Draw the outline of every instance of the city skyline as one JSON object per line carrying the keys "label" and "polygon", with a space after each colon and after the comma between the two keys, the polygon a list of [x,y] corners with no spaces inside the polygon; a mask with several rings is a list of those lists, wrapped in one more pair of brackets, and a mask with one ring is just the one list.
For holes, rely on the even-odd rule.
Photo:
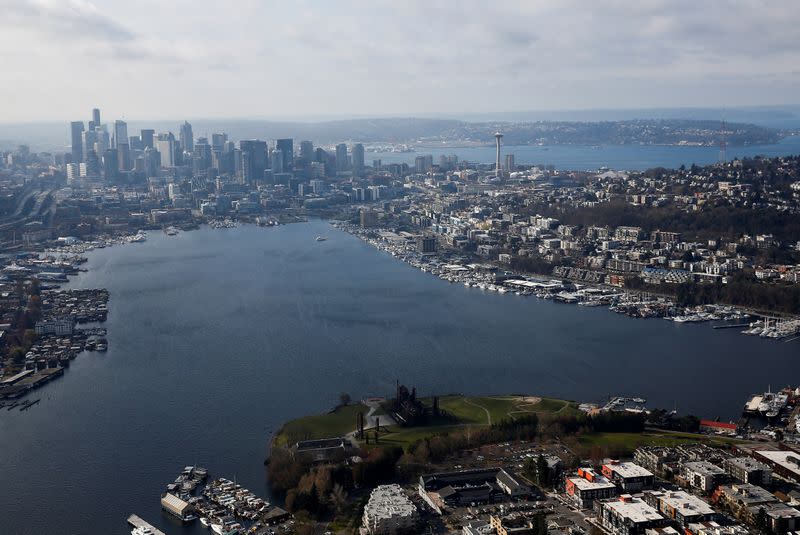
{"label": "city skyline", "polygon": [[[502,2],[485,6],[410,3],[402,6],[349,3],[329,6],[312,1],[289,6],[267,6],[255,1],[241,2],[234,11],[224,4],[175,2],[167,6],[148,1],[131,5],[113,0],[55,2],[47,0],[2,1],[6,16],[0,23],[0,57],[13,84],[0,89],[0,97],[18,104],[4,113],[3,122],[69,119],[96,105],[108,116],[122,119],[194,117],[203,109],[207,118],[423,115],[474,112],[573,109],[785,105],[796,103],[800,80],[799,6],[786,1],[765,6],[744,2],[698,6],[684,2],[645,2],[633,7],[623,3],[579,4]],[[58,98],[52,98],[53,80],[58,80]],[[209,109],[209,101],[226,103]]]}

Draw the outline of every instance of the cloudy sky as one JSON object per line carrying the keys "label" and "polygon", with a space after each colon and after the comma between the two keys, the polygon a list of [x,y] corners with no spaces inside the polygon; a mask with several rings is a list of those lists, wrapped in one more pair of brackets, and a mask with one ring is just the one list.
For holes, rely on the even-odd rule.
{"label": "cloudy sky", "polygon": [[94,105],[101,107],[106,118],[153,119],[232,117],[277,118],[456,114],[474,112],[573,109],[797,104],[800,87],[800,1],[794,0],[624,0],[530,0],[489,2],[466,0],[338,1],[266,0],[0,0],[0,122],[83,119]]}

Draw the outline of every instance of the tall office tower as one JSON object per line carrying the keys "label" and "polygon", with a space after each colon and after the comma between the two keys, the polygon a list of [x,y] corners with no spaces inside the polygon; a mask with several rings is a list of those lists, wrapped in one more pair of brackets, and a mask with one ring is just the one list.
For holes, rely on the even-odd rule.
{"label": "tall office tower", "polygon": [[158,135],[158,138],[155,142],[155,147],[160,154],[161,162],[161,166],[169,168],[176,166],[177,158],[176,141],[174,135],[170,132],[168,133],[162,133]]}
{"label": "tall office tower", "polygon": [[500,132],[496,132],[494,136],[496,140],[496,173],[495,177],[499,179],[501,175],[500,154],[501,140],[503,136]]}
{"label": "tall office tower", "polygon": [[213,133],[211,139],[211,143],[212,149],[222,150],[225,144],[228,140],[227,134],[223,133]]}
{"label": "tall office tower", "polygon": [[85,159],[88,154],[90,150],[95,150],[95,145],[97,142],[97,131],[92,129],[82,132],[82,153]]}
{"label": "tall office tower", "polygon": [[154,137],[155,133],[153,129],[143,129],[140,133],[142,144],[144,148],[154,148]]}
{"label": "tall office tower", "polygon": [[141,137],[137,136],[129,136],[129,147],[132,152],[139,152],[144,150],[144,147],[142,143]]}
{"label": "tall office tower", "polygon": [[112,145],[112,148],[117,148],[118,144],[128,144],[127,124],[121,120],[116,120],[114,124],[114,137]]}
{"label": "tall office tower", "polygon": [[241,176],[244,182],[248,183],[252,181],[259,180],[263,178],[264,171],[267,167],[267,145],[265,141],[257,140],[240,140],[239,145],[241,152],[242,171]]}
{"label": "tall office tower", "polygon": [[71,124],[71,149],[72,163],[81,163],[83,160],[83,148],[82,144],[83,140],[84,124],[82,121],[73,121]]}
{"label": "tall office tower", "polygon": [[283,158],[283,172],[292,172],[293,168],[293,159],[294,155],[293,146],[293,139],[288,138],[286,139],[278,139],[276,143],[276,149],[281,151]]}
{"label": "tall office tower", "polygon": [[300,146],[300,157],[302,160],[304,165],[310,164],[314,159],[314,147],[312,141],[301,141]]}
{"label": "tall office tower", "polygon": [[505,158],[506,162],[506,169],[509,173],[510,172],[514,171],[516,168],[515,161],[515,157],[513,153],[508,153]]}
{"label": "tall office tower", "polygon": [[341,143],[336,146],[336,171],[339,172],[345,171],[348,169],[347,144]]}
{"label": "tall office tower", "polygon": [[131,170],[132,166],[130,147],[128,143],[126,138],[124,143],[118,143],[117,146],[119,169],[119,171],[124,172]]}
{"label": "tall office tower", "polygon": [[85,161],[86,159],[86,172],[85,176],[90,177],[100,177],[101,166],[100,159],[93,148],[86,153]]}
{"label": "tall office tower", "polygon": [[161,162],[160,153],[152,147],[146,147],[143,154],[144,162],[144,171],[147,177],[152,177],[158,175],[158,170],[161,166]]}
{"label": "tall office tower", "polygon": [[96,108],[92,110],[92,119],[89,123],[89,130],[93,130],[100,127],[100,112],[101,111]]}
{"label": "tall office tower", "polygon": [[314,152],[314,160],[315,162],[326,163],[328,158],[328,154],[325,150],[321,148],[317,148]]}
{"label": "tall office tower", "polygon": [[270,160],[271,158],[271,169],[273,174],[280,173],[284,173],[284,162],[283,155],[281,150],[276,148],[271,151]]}
{"label": "tall office tower", "polygon": [[105,180],[110,181],[115,179],[118,175],[119,170],[118,153],[116,149],[106,149],[103,155],[103,176]]}
{"label": "tall office tower", "polygon": [[199,174],[210,168],[212,164],[212,149],[205,138],[200,138],[195,146],[192,155],[192,166],[194,174]]}
{"label": "tall office tower", "polygon": [[110,143],[109,134],[105,126],[101,126],[96,129],[96,136],[95,149],[98,155],[103,155],[106,149],[110,148]]}
{"label": "tall office tower", "polygon": [[362,143],[357,143],[352,146],[353,172],[353,177],[360,177],[364,174],[365,158],[364,151],[364,147]]}
{"label": "tall office tower", "polygon": [[186,121],[181,125],[179,135],[180,142],[182,147],[184,151],[190,151],[190,152],[194,150],[194,141],[192,128],[191,124]]}

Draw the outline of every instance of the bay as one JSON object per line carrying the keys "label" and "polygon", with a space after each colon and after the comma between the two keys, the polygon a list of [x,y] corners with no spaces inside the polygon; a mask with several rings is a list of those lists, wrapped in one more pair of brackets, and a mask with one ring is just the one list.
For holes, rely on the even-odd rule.
{"label": "bay", "polygon": [[[501,165],[505,167],[505,154],[514,154],[516,164],[551,165],[560,170],[596,170],[602,166],[617,170],[639,171],[657,167],[676,169],[683,165],[689,167],[693,164],[702,166],[716,163],[721,160],[719,147],[643,145],[600,145],[596,146],[574,145],[526,146],[501,146]],[[431,154],[436,165],[440,156],[457,155],[460,161],[487,164],[495,163],[495,146],[463,147],[418,149],[413,153],[379,152],[368,152],[365,157],[369,165],[375,159],[380,159],[384,165],[394,163],[406,163],[413,166],[416,156]],[[727,147],[727,159],[761,156],[770,157],[795,155],[800,154],[800,136],[788,136],[774,144]]]}
{"label": "bay", "polygon": [[[159,495],[185,464],[208,466],[212,476],[231,477],[260,495],[269,495],[263,462],[270,437],[286,419],[329,410],[344,390],[354,397],[391,394],[396,380],[415,386],[422,395],[450,393],[485,394],[526,393],[590,401],[615,393],[648,397],[650,404],[708,417],[736,418],[748,394],[779,387],[798,376],[797,342],[783,343],[745,337],[734,330],[714,331],[707,325],[678,325],[661,320],[635,320],[597,308],[578,307],[512,295],[500,295],[451,284],[424,273],[319,220],[275,228],[249,226],[216,230],[205,227],[173,237],[151,231],[147,242],[95,250],[89,254],[88,271],[74,278],[69,287],[106,287],[110,292],[107,353],[81,353],[64,376],[31,395],[43,400],[29,411],[0,411],[0,534],[128,534],[124,519],[134,512],[170,534],[206,532],[198,525],[182,528],[159,510]],[[320,233],[329,236],[326,242],[314,241]]]}

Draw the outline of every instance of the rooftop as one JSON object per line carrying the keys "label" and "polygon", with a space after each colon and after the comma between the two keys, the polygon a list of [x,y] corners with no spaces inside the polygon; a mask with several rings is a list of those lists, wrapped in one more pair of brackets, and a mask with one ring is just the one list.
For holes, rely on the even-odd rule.
{"label": "rooftop", "polygon": [[671,508],[676,510],[681,516],[709,515],[715,512],[708,503],[684,491],[662,491],[657,494],[662,502]]}
{"label": "rooftop", "polygon": [[609,463],[605,465],[612,471],[623,478],[642,477],[654,476],[651,472],[644,468],[632,462],[617,462],[613,463]]}
{"label": "rooftop", "polygon": [[629,496],[624,496],[617,500],[604,502],[602,507],[615,511],[618,515],[635,523],[643,523],[663,519],[662,515],[657,510],[638,498],[633,498]]}

